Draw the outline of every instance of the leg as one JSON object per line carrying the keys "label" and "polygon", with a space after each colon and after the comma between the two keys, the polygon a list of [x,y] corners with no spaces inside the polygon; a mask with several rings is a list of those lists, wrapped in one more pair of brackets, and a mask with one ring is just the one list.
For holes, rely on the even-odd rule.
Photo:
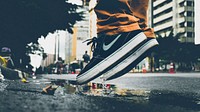
{"label": "leg", "polygon": [[95,6],[95,10],[97,17],[97,30],[99,34],[102,33],[104,33],[108,35],[113,35],[118,34],[124,32],[128,32],[136,30],[142,30],[148,38],[155,38],[154,32],[152,28],[148,28],[147,21],[148,23],[147,16],[147,12],[149,1],[150,0],[109,0],[109,2],[106,0],[99,0],[99,1],[96,7]]}

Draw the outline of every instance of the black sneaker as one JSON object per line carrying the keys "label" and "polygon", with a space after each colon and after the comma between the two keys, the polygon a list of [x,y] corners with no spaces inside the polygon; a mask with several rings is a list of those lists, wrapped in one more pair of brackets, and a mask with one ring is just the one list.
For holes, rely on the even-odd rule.
{"label": "black sneaker", "polygon": [[[93,41],[93,45],[92,45],[94,49],[93,57],[91,60],[82,71],[78,74],[77,79],[77,83],[80,84],[88,83],[90,81],[106,73],[107,75],[108,73],[110,74],[106,76],[109,78],[115,75],[116,74],[112,74],[112,76],[109,71],[112,70],[113,72],[113,68],[116,68],[120,63],[131,55],[134,55],[131,53],[136,53],[132,51],[134,51],[141,46],[146,43],[147,39],[143,32],[139,31],[132,31],[134,32],[123,33],[116,35],[110,36],[106,35],[102,35],[97,38],[90,39],[93,40],[87,44],[89,44]],[[122,67],[125,68],[131,64],[128,63],[122,65],[126,67]],[[154,39],[152,40],[155,40],[154,44],[156,45],[158,43],[155,43],[158,42]],[[138,58],[140,57],[137,57],[137,58],[131,61],[132,62]]]}
{"label": "black sneaker", "polygon": [[103,74],[103,76],[102,76],[104,80],[109,80],[117,78],[127,73],[131,70],[139,63],[151,53],[152,51],[158,44],[157,40],[152,38],[153,39],[147,39],[139,44],[139,45],[134,48],[121,58],[117,64],[116,63],[114,67],[113,67]]}

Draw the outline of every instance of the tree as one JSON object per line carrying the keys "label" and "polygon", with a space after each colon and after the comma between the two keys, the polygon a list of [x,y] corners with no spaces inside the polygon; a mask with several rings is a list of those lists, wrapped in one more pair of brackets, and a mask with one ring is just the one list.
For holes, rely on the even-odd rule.
{"label": "tree", "polygon": [[155,51],[154,53],[153,51],[155,58],[155,60],[158,66],[160,65],[158,64],[166,65],[170,63],[171,62],[177,63],[178,64],[181,71],[191,70],[193,64],[197,62],[198,58],[200,58],[200,47],[195,45],[193,44],[195,43],[181,43],[179,40],[179,39],[182,34],[183,33],[179,33],[175,35],[174,36],[173,31],[170,31],[172,32],[168,35],[166,35],[163,37],[159,35],[157,39],[159,43],[159,45]]}
{"label": "tree", "polygon": [[198,46],[193,43],[181,43],[179,49],[178,53],[177,54],[176,61],[179,65],[179,69],[177,70],[186,71],[191,71],[195,64],[197,64],[198,60],[199,57],[200,59],[200,46]]}
{"label": "tree", "polygon": [[162,36],[158,34],[157,35],[157,39],[159,44],[158,48],[157,46],[156,48],[152,54],[154,54],[154,59],[156,67],[157,68],[161,66],[159,65],[165,65],[165,69],[164,67],[165,71],[167,67],[167,64],[171,63],[169,62],[171,61],[175,61],[176,59],[175,60],[177,53],[177,51],[179,47],[179,43],[178,38],[179,34],[178,34],[175,36],[174,37],[173,31],[172,29],[169,35],[165,34],[166,35]]}
{"label": "tree", "polygon": [[37,43],[38,37],[39,39],[42,35],[45,36],[50,32],[52,33],[56,31],[57,30],[68,30],[68,32],[73,33],[72,30],[73,25],[78,21],[82,20],[83,19],[82,14],[84,12],[77,12],[77,10],[78,6],[74,4],[68,3],[64,0],[0,0],[0,47],[6,46],[11,48],[13,52],[14,56],[16,65],[18,65],[21,58],[27,56],[26,53],[26,48],[27,44],[33,42],[33,43]]}

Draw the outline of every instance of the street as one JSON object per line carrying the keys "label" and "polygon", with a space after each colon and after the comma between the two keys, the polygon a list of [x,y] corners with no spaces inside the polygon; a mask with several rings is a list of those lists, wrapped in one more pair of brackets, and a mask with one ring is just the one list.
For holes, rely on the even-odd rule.
{"label": "street", "polygon": [[[140,73],[132,74],[134,73],[129,73],[119,78],[114,80],[107,81],[104,83],[112,85],[109,90],[111,91],[109,95],[102,95],[100,89],[95,89],[99,92],[89,89],[81,94],[76,94],[75,87],[71,86],[60,87],[56,90],[54,95],[42,94],[42,89],[51,83],[50,79],[45,78],[45,73],[43,76],[39,76],[35,79],[30,78],[28,83],[23,83],[19,80],[5,80],[4,82],[0,82],[0,112],[24,112],[28,111],[33,112],[93,112],[131,112],[200,112],[200,73],[177,73],[173,74],[163,73],[148,73],[144,74]],[[91,83],[102,83],[101,79],[96,79]]]}

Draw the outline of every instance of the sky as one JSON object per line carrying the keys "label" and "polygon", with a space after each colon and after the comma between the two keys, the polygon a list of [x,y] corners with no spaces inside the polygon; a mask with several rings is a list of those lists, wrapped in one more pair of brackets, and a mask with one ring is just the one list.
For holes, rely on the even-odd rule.
{"label": "sky", "polygon": [[53,54],[55,53],[55,37],[59,38],[57,37],[59,37],[60,41],[60,51],[59,55],[63,58],[65,57],[65,45],[66,31],[58,31],[58,33],[53,33],[53,34],[51,33],[49,34],[45,37],[42,36],[42,37],[38,39],[39,44],[44,48],[44,52],[46,53]]}
{"label": "sky", "polygon": [[[59,54],[61,58],[62,56],[62,59],[65,59],[65,45],[66,31],[58,31],[58,33],[50,33],[45,37],[43,37],[43,36],[38,39],[38,43],[44,48],[44,52],[48,54],[54,54],[55,52],[55,37],[60,38],[60,52]],[[31,65],[34,66],[34,69],[39,67],[41,63],[42,57],[38,55],[30,55],[31,59]]]}

